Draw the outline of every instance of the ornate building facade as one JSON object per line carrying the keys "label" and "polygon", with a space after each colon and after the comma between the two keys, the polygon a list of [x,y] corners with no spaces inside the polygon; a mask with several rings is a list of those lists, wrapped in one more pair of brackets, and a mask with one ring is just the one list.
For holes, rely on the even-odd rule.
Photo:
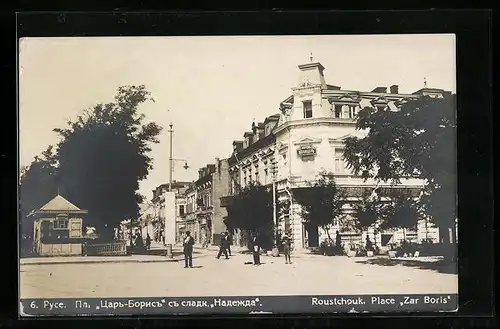
{"label": "ornate building facade", "polygon": [[179,232],[178,236],[181,236],[185,231],[189,230],[194,238],[196,243],[204,245],[217,245],[220,240],[220,234],[226,230],[224,220],[227,214],[226,209],[221,206],[220,198],[229,195],[229,167],[228,160],[216,158],[214,164],[209,164],[198,170],[198,179],[193,183],[189,187],[184,193],[186,208],[185,216],[181,217],[178,223]]}
{"label": "ornate building facade", "polygon": [[[356,117],[359,111],[366,106],[381,107],[396,111],[400,102],[426,95],[433,97],[442,97],[447,92],[441,89],[425,88],[411,94],[400,94],[397,85],[386,87],[378,87],[368,92],[344,90],[340,87],[327,84],[323,73],[325,69],[320,63],[311,62],[299,66],[299,80],[292,89],[292,94],[279,104],[279,112],[268,117],[262,123],[252,124],[252,130],[244,133],[243,140],[233,141],[233,155],[229,158],[230,194],[234,195],[250,182],[257,181],[264,185],[269,185],[275,179],[278,202],[289,202],[290,210],[279,215],[279,231],[292,231],[295,248],[316,247],[328,235],[321,228],[305,226],[301,214],[301,207],[294,201],[294,189],[307,187],[309,182],[314,182],[321,172],[333,173],[337,185],[347,191],[351,202],[357,202],[365,188],[397,189],[410,189],[416,197],[424,182],[417,179],[402,179],[399,185],[384,184],[369,180],[365,181],[360,177],[355,176],[348,168],[343,158],[343,150],[344,140],[350,136],[362,137],[367,133],[356,129]],[[397,231],[373,234],[373,230],[369,230],[360,237],[365,238],[367,234],[379,245],[397,240],[401,233]],[[425,236],[429,239],[438,240],[437,231],[425,220]],[[417,231],[407,233],[416,240],[422,236],[420,222]],[[329,235],[334,236],[336,230],[345,231],[336,222]],[[346,215],[352,209],[347,205],[345,209]]]}

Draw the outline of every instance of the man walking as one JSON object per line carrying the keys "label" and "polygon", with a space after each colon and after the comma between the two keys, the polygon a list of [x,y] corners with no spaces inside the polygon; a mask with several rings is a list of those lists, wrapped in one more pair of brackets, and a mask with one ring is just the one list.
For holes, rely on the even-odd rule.
{"label": "man walking", "polygon": [[225,256],[225,259],[229,259],[228,254],[228,240],[225,233],[221,233],[220,242],[220,246],[219,251],[216,257],[218,260],[222,254],[223,252]]}
{"label": "man walking", "polygon": [[252,248],[254,265],[260,265],[260,247],[259,238],[258,240],[257,234],[253,233],[252,236]]}
{"label": "man walking", "polygon": [[186,231],[186,236],[183,242],[183,250],[185,258],[185,268],[191,268],[193,267],[192,262],[192,258],[194,241],[193,237],[190,235],[190,231]]}
{"label": "man walking", "polygon": [[231,246],[233,242],[232,239],[232,235],[230,235],[230,233],[226,231],[225,235],[227,242],[227,248],[229,256],[231,256]]}

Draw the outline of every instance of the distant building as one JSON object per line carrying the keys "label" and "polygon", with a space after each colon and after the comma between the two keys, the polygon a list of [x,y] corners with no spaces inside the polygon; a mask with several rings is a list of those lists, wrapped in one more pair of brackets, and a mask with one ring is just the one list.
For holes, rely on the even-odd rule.
{"label": "distant building", "polygon": [[83,241],[82,224],[82,216],[88,212],[79,208],[61,196],[58,195],[29,216],[36,216],[34,224],[34,232],[33,249],[35,253],[40,256],[59,256],[82,255],[82,245]]}
{"label": "distant building", "polygon": [[[165,209],[165,193],[169,191],[170,187],[172,192],[175,192],[176,198],[177,216],[179,216],[181,208],[183,204],[182,200],[184,197],[186,191],[191,183],[192,182],[183,182],[173,181],[171,185],[167,183],[166,184],[162,184],[153,190],[152,207],[152,212],[153,216],[151,224],[153,227],[153,235],[150,237],[155,241],[165,244],[164,237]],[[176,217],[176,221],[180,220]]]}
{"label": "distant building", "polygon": [[229,195],[229,167],[228,160],[216,158],[214,164],[209,164],[198,171],[199,175],[197,180],[186,190],[185,198],[186,202],[185,215],[178,224],[181,233],[190,230],[195,239],[196,243],[217,245],[220,240],[220,234],[227,230],[224,220],[227,215],[226,209],[221,206],[220,198]]}
{"label": "distant building", "polygon": [[[343,157],[345,139],[350,136],[364,137],[367,132],[356,130],[356,117],[359,111],[366,106],[396,110],[402,102],[413,99],[417,99],[423,95],[440,98],[452,93],[440,89],[424,88],[412,94],[400,94],[397,84],[388,87],[378,87],[368,92],[346,90],[326,83],[323,72],[325,68],[318,62],[311,62],[299,66],[299,81],[292,89],[292,94],[279,104],[279,112],[268,117],[261,123],[252,123],[251,130],[244,132],[243,139],[233,142],[233,155],[228,159],[230,178],[230,194],[235,195],[251,182],[259,182],[263,185],[272,184],[272,171],[276,170],[275,178],[278,204],[286,201],[291,203],[291,209],[278,215],[279,233],[291,230],[295,248],[317,247],[328,235],[324,230],[305,224],[301,216],[301,208],[294,198],[294,190],[307,187],[323,172],[333,173],[337,184],[347,192],[352,203],[356,202],[366,189],[370,190],[377,186],[381,189],[400,189],[411,190],[414,196],[418,195],[425,182],[414,178],[403,178],[401,184],[394,186],[389,183],[377,185],[373,180],[366,181],[352,173]],[[416,240],[425,236],[437,242],[438,236],[437,229],[422,219],[418,226],[418,232],[406,232]],[[398,240],[401,231],[374,234],[373,229],[368,229],[360,238],[364,240],[367,234],[379,245]],[[337,221],[329,234],[333,237],[336,230],[345,231]],[[352,207],[346,206],[345,211],[347,217],[352,210]],[[222,205],[227,205],[231,198],[225,197]],[[423,226],[427,232],[422,233]]]}
{"label": "distant building", "polygon": [[153,240],[154,230],[154,208],[152,203],[143,203],[145,204],[141,204],[140,209],[139,225],[140,225],[142,236],[144,240],[147,237],[148,233]]}

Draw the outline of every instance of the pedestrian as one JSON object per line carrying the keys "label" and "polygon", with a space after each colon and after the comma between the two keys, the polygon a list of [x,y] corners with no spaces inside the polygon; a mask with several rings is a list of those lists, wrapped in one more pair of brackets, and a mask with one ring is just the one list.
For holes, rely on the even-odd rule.
{"label": "pedestrian", "polygon": [[339,248],[341,247],[341,244],[342,240],[339,232],[337,229],[336,234],[336,247]]}
{"label": "pedestrian", "polygon": [[146,244],[146,249],[149,250],[150,250],[151,244],[151,238],[149,234],[150,233],[147,233],[146,242],[145,240]]}
{"label": "pedestrian", "polygon": [[258,237],[256,233],[253,233],[252,236],[252,245],[251,243],[252,248],[254,265],[260,265],[260,243]]}
{"label": "pedestrian", "polygon": [[227,248],[229,256],[231,256],[231,246],[233,241],[232,240],[232,235],[227,231],[226,230],[225,237],[227,241]]}
{"label": "pedestrian", "polygon": [[189,268],[193,268],[192,262],[192,258],[194,241],[193,237],[190,235],[191,233],[190,231],[186,231],[186,236],[183,242],[183,249],[185,260],[185,268],[191,267]]}
{"label": "pedestrian", "polygon": [[291,251],[291,238],[289,233],[287,232],[286,231],[283,237],[282,236],[282,241],[285,258],[286,264],[291,264],[291,255],[290,257]]}
{"label": "pedestrian", "polygon": [[223,252],[225,256],[225,259],[229,259],[228,254],[228,245],[227,247],[228,242],[227,237],[226,239],[225,233],[221,233],[220,241],[220,245],[218,253],[216,257],[218,260],[222,254]]}

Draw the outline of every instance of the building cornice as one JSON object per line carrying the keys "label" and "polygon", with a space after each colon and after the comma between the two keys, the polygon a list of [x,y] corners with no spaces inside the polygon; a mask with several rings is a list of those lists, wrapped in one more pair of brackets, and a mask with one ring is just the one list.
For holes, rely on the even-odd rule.
{"label": "building cornice", "polygon": [[277,136],[287,129],[296,128],[307,126],[332,126],[343,125],[352,127],[356,127],[356,119],[336,118],[330,118],[324,117],[322,118],[316,118],[288,121],[277,127],[275,129],[273,133]]}

